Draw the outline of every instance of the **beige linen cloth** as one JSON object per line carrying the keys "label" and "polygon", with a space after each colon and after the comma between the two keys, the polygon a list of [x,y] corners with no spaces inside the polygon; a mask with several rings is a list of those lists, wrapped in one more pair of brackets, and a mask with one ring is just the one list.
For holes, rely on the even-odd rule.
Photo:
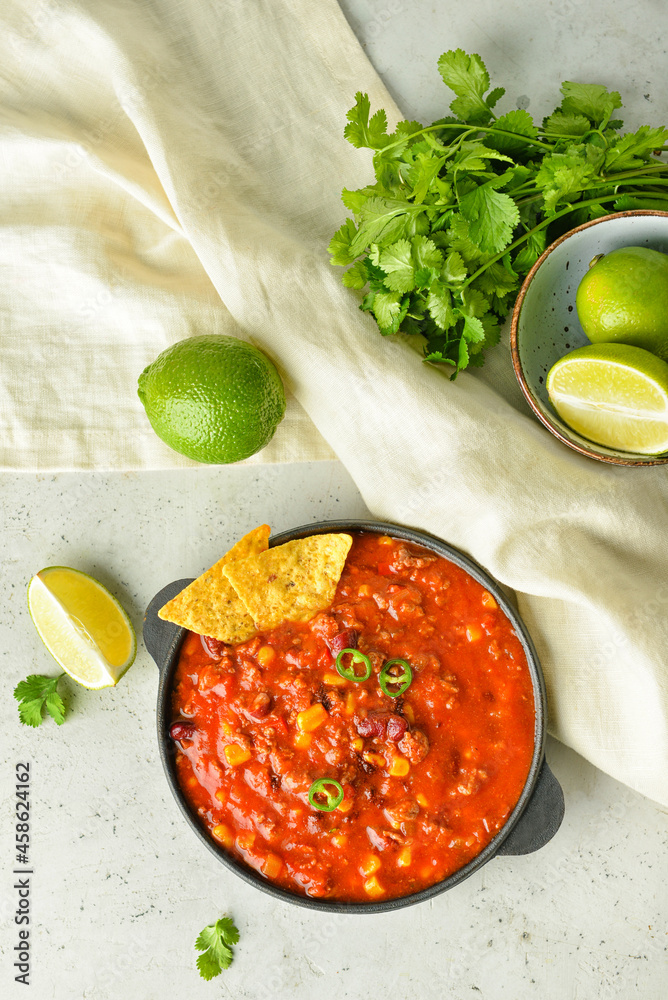
{"label": "beige linen cloth", "polygon": [[613,468],[582,458],[559,444],[526,412],[516,390],[506,349],[498,347],[481,375],[463,374],[453,385],[400,339],[383,340],[328,262],[325,246],[344,218],[340,188],[361,186],[372,177],[368,151],[356,151],[342,139],[342,126],[356,90],[364,90],[396,120],[401,117],[333,0],[4,0],[0,35],[3,133],[0,141],[1,239],[0,466],[6,469],[153,468],[188,465],[154,437],[136,395],[137,374],[166,346],[194,332],[229,332],[254,342],[275,360],[293,397],[286,420],[259,461],[337,456],[352,473],[374,515],[427,529],[466,551],[518,594],[519,608],[539,648],[549,691],[551,732],[606,772],[668,805],[668,610],[667,470]]}

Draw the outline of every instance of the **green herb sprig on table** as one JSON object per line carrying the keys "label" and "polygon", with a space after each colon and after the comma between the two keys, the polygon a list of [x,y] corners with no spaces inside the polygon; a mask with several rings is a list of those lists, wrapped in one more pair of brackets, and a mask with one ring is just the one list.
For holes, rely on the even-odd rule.
{"label": "green herb sprig on table", "polygon": [[668,209],[668,164],[654,159],[668,144],[668,128],[643,126],[635,133],[619,134],[623,123],[613,115],[621,106],[620,95],[596,84],[562,83],[562,103],[538,127],[526,110],[514,109],[498,117],[493,109],[506,90],[491,87],[488,72],[481,58],[458,49],[444,53],[437,63],[445,84],[457,95],[450,105],[453,114],[425,127],[417,121],[403,121],[388,135],[386,111],[380,109],[370,116],[369,96],[358,92],[344,135],[355,147],[372,149],[376,183],[354,191],[343,189],[342,200],[352,215],[335,234],[329,246],[332,264],[346,266],[343,285],[365,292],[360,308],[373,314],[383,336],[401,332],[423,336],[425,361],[450,365],[456,372],[470,365],[482,365],[484,349],[498,342],[500,323],[510,311],[521,282],[551,240],[569,228],[613,211],[633,209]]}
{"label": "green herb sprig on table", "polygon": [[223,969],[227,969],[233,961],[233,955],[232,946],[237,944],[239,940],[239,932],[230,917],[224,917],[217,920],[215,924],[209,925],[199,934],[195,946],[201,953],[197,959],[197,967],[202,978],[209,980],[220,974]]}
{"label": "green herb sprig on table", "polygon": [[14,696],[19,702],[19,715],[22,723],[33,727],[39,726],[43,720],[43,707],[59,726],[63,723],[66,711],[64,702],[57,691],[57,686],[62,677],[65,676],[64,672],[54,677],[49,677],[42,675],[29,675],[26,679],[19,682],[14,691]]}

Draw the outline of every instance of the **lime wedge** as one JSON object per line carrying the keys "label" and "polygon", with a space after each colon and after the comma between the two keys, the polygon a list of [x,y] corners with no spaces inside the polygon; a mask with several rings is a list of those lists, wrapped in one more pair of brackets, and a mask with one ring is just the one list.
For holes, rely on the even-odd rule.
{"label": "lime wedge", "polygon": [[31,578],[28,588],[28,605],[33,622],[44,644],[66,673],[83,686],[90,689],[98,689],[115,685],[134,661],[136,653],[136,635],[127,614],[118,602],[98,581],[86,574],[72,568],[56,566],[43,569]]}
{"label": "lime wedge", "polygon": [[590,440],[616,450],[656,456],[668,450],[668,363],[641,348],[622,344],[599,344],[582,347],[562,357],[549,371],[546,384],[550,401],[561,418],[574,430]]}

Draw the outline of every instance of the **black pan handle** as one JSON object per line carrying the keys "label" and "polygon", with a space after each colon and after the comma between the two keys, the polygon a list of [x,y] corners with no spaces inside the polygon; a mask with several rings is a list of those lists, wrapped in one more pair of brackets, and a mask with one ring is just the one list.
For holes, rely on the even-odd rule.
{"label": "black pan handle", "polygon": [[190,584],[193,579],[184,579],[167,584],[150,602],[145,612],[143,626],[143,637],[146,647],[160,670],[165,665],[169,653],[177,636],[181,630],[181,627],[169,622],[165,621],[158,617],[158,610]]}
{"label": "black pan handle", "polygon": [[497,855],[514,856],[528,854],[538,850],[550,841],[561,825],[565,809],[563,791],[558,781],[544,760],[532,795],[518,822],[498,850]]}

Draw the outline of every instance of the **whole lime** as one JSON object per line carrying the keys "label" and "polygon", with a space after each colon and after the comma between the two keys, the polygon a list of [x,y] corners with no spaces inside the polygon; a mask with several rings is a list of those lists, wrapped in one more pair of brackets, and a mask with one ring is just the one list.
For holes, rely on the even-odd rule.
{"label": "whole lime", "polygon": [[163,351],[139,376],[138,393],[154,431],[172,449],[196,461],[213,464],[233,463],[253,455],[269,442],[285,412],[285,394],[280,377],[274,365],[264,354],[249,343],[225,335],[200,335],[180,341]]}
{"label": "whole lime", "polygon": [[618,342],[641,347],[668,361],[668,255],[645,247],[625,247],[595,258],[579,285],[576,294],[576,305],[579,319],[586,335],[594,343]]}

